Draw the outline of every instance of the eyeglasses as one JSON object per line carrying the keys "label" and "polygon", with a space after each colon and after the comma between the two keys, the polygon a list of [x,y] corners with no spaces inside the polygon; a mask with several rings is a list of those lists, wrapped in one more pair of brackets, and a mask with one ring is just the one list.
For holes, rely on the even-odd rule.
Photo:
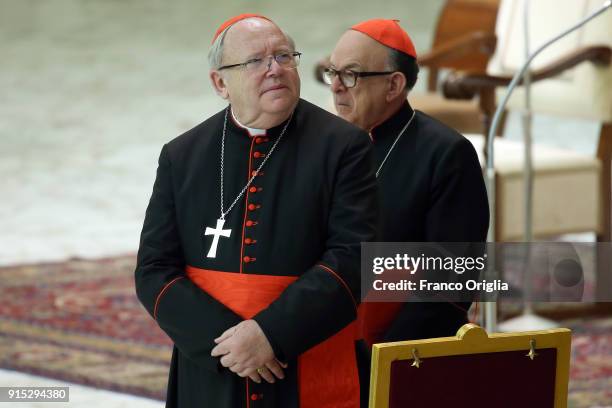
{"label": "eyeglasses", "polygon": [[335,77],[337,76],[342,84],[347,88],[351,88],[356,86],[357,82],[357,78],[362,77],[366,77],[386,75],[393,73],[397,71],[383,71],[361,72],[349,70],[337,70],[333,68],[329,67],[324,70],[323,74],[323,78],[324,82],[328,85],[332,84]]}
{"label": "eyeglasses", "polygon": [[242,63],[240,63],[222,66],[217,69],[219,71],[232,68],[242,67],[246,70],[253,72],[263,72],[265,67],[265,72],[267,72],[270,68],[274,59],[280,67],[287,69],[295,69],[299,64],[300,56],[303,54],[299,52],[286,52],[262,58],[254,58]]}

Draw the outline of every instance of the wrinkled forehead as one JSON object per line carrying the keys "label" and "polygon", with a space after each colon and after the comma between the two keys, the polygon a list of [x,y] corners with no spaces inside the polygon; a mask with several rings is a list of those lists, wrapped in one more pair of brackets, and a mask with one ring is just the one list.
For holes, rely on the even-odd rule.
{"label": "wrinkled forehead", "polygon": [[246,57],[259,56],[273,52],[283,50],[290,50],[291,46],[289,40],[279,27],[270,21],[258,18],[250,18],[238,22],[229,28],[224,41],[224,48],[226,56]]}
{"label": "wrinkled forehead", "polygon": [[381,68],[386,66],[389,53],[389,49],[363,33],[353,30],[347,30],[338,41],[334,49],[330,58],[331,65],[337,69],[366,68],[371,70]]}

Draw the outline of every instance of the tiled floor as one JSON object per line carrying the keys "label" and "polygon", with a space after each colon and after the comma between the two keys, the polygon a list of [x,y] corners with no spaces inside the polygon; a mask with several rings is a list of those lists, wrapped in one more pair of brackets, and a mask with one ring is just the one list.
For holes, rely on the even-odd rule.
{"label": "tiled floor", "polygon": [[73,408],[160,408],[164,407],[164,403],[159,401],[106,391],[93,388],[25,374],[17,372],[5,370],[0,370],[0,387],[69,387],[69,402],[65,403],[29,402],[21,402],[17,403],[9,402],[0,402],[0,408],[6,407],[31,408],[48,408],[53,407],[62,408],[66,407]]}

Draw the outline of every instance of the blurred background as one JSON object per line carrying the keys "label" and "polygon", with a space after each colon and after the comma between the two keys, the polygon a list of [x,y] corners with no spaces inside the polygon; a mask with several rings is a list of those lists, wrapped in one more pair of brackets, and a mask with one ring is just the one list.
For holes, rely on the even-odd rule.
{"label": "blurred background", "polygon": [[[331,53],[337,39],[351,25],[370,18],[396,18],[410,35],[420,56],[431,52],[443,8],[450,0],[398,0],[337,2],[320,0],[293,2],[274,0],[221,2],[185,0],[169,1],[153,0],[0,0],[0,275],[0,369],[0,386],[70,384],[72,406],[162,406],[169,360],[170,342],[136,301],[133,285],[134,256],[162,145],[226,106],[210,87],[206,57],[213,33],[222,22],[238,13],[251,12],[265,14],[292,35],[302,56],[299,69],[302,82],[302,97],[327,109],[332,105],[329,90],[315,79],[316,64]],[[609,318],[574,328],[575,364],[571,386],[574,407],[612,404],[610,378],[612,374],[612,322]],[[569,117],[562,121],[546,114],[534,115],[533,138],[550,145],[593,156],[602,124],[595,120]],[[509,112],[503,134],[509,140],[521,139],[521,115]],[[428,92],[428,68],[424,65],[413,94]],[[594,242],[595,233],[586,231],[562,239]],[[449,69],[442,67],[438,76],[443,79]],[[479,1],[497,7],[497,0]]]}
{"label": "blurred background", "polygon": [[345,29],[356,22],[375,16],[400,18],[420,49],[429,47],[432,25],[442,1],[398,1],[342,3],[316,0],[308,2],[250,1],[215,2],[201,1],[87,1],[63,0],[18,2],[2,0],[0,14],[0,52],[3,57],[0,67],[0,91],[2,95],[0,110],[0,175],[3,199],[0,205],[0,264],[65,259],[72,256],[99,256],[136,251],[144,213],[154,178],[157,158],[162,145],[223,108],[225,102],[214,94],[209,82],[206,56],[215,29],[228,18],[245,11],[261,13],[271,18],[292,35],[303,54],[300,69],[303,97],[316,103],[329,103],[329,91],[315,80],[312,73],[316,62],[331,52],[336,40]]}

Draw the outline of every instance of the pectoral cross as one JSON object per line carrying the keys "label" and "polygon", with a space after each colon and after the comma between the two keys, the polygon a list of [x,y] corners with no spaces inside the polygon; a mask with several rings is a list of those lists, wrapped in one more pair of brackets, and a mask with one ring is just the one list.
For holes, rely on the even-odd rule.
{"label": "pectoral cross", "polygon": [[216,253],[219,241],[220,236],[226,237],[230,237],[231,233],[231,229],[223,229],[223,224],[224,226],[225,219],[221,218],[217,219],[217,223],[215,228],[207,227],[205,231],[205,235],[213,235],[213,240],[209,251],[207,255],[208,258],[216,258]]}

